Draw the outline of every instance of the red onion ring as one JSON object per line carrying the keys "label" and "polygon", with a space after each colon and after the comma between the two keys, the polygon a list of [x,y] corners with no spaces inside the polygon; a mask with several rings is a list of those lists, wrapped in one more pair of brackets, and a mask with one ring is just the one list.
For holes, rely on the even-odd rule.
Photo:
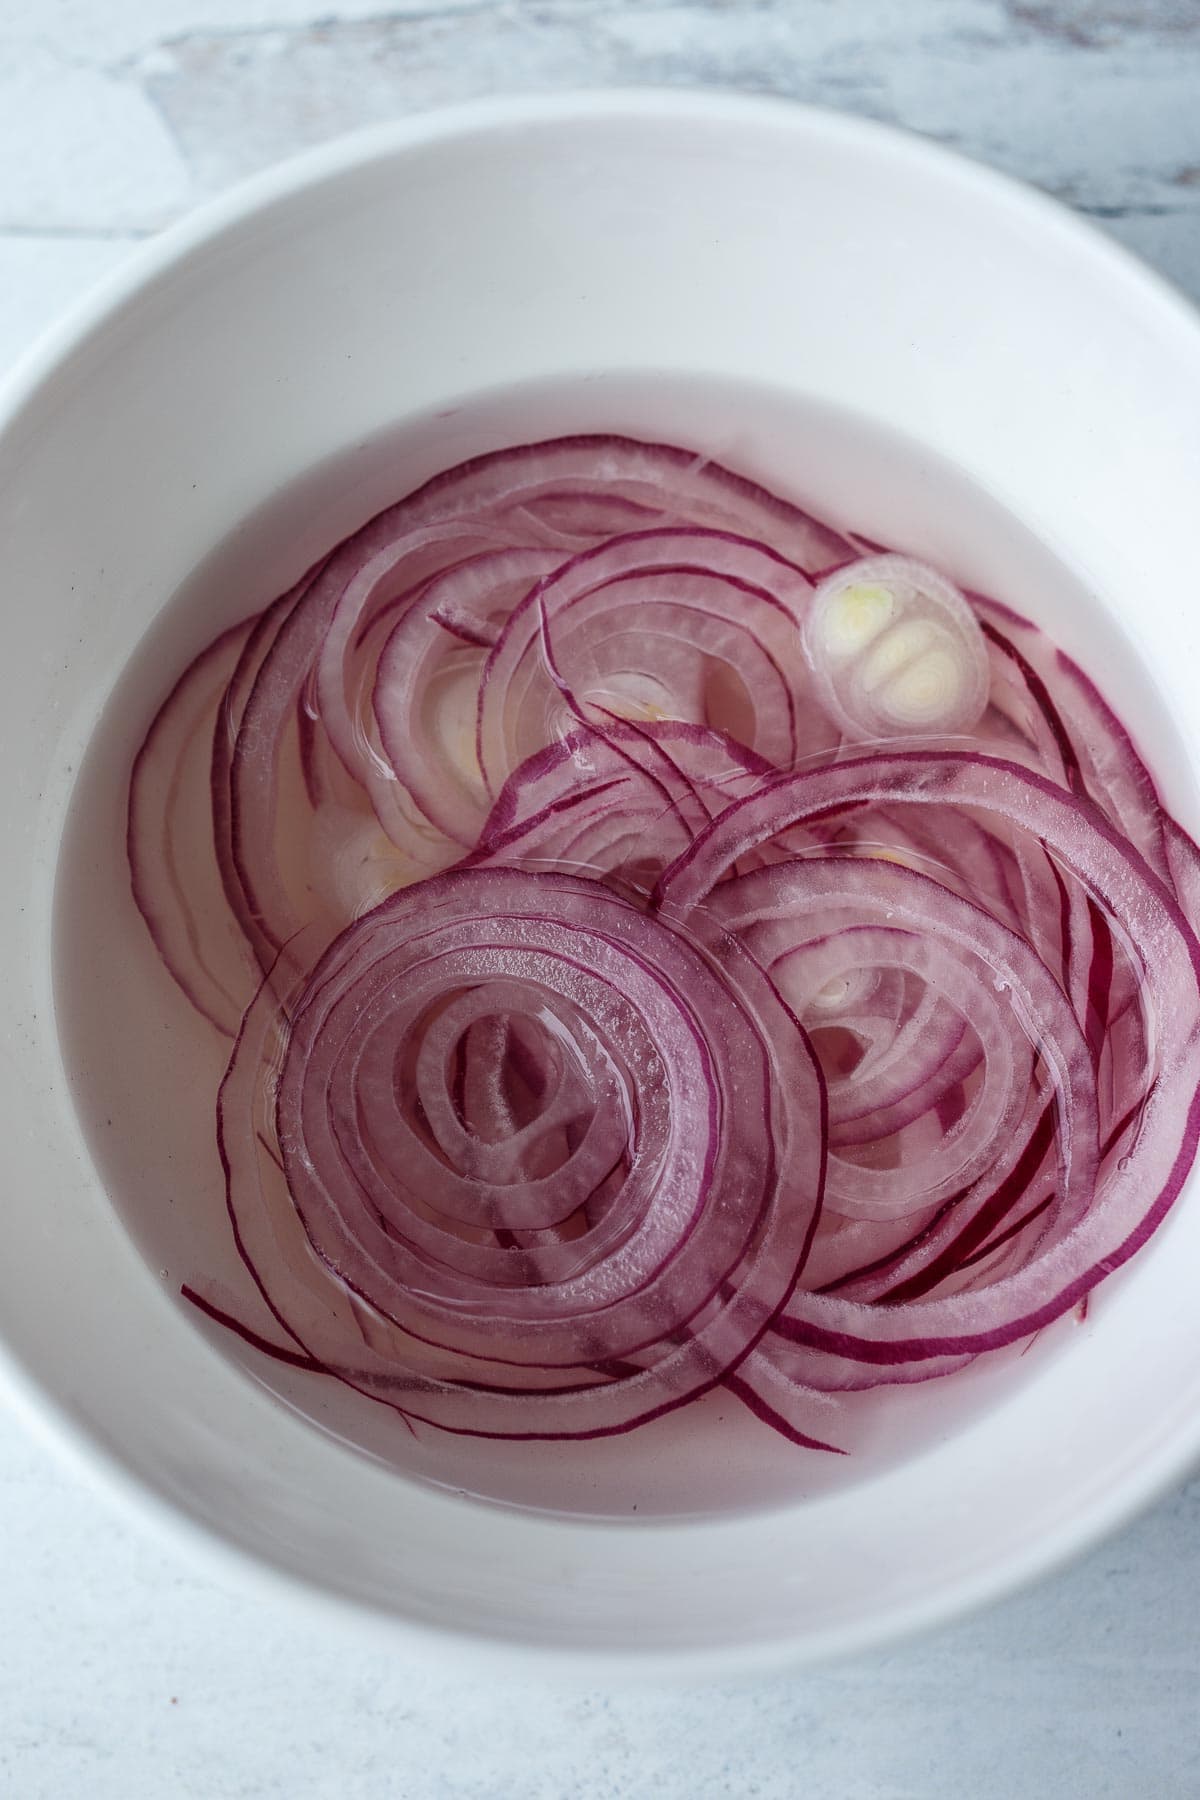
{"label": "red onion ring", "polygon": [[595,436],[501,451],[447,472],[369,522],[275,602],[196,658],[156,716],[131,774],[128,848],[134,895],[163,961],[199,1013],[235,1041],[217,1110],[231,1224],[246,1267],[287,1342],[278,1344],[190,1286],[195,1303],[267,1354],[347,1383],[414,1420],[472,1436],[584,1438],[629,1430],[717,1385],[792,1441],[826,1449],[835,1395],[945,1375],[1060,1318],[1144,1242],[1175,1200],[1199,1137],[1200,852],[1165,813],[1133,743],[1085,675],[1017,614],[855,534],[842,535],[730,472],[673,448]]}
{"label": "red onion ring", "polygon": [[[822,1082],[801,1033],[753,962],[723,937],[707,949],[592,881],[498,869],[451,874],[397,894],[338,938],[285,1009],[267,982],[250,1009],[221,1094],[220,1121],[230,1208],[246,1263],[305,1355],[343,1377],[346,1295],[367,1306],[381,1349],[363,1355],[353,1383],[401,1406],[406,1416],[479,1435],[602,1435],[686,1402],[743,1359],[794,1284],[818,1217],[823,1173]],[[447,1043],[494,1006],[515,1015],[521,990],[525,1017],[554,1015],[603,1147],[571,1192],[581,1208],[624,1149],[620,1188],[575,1234],[531,1247],[498,1245],[497,1234],[548,1230],[554,1209],[534,1211],[587,1155],[592,1136],[584,1130],[549,1185],[477,1181],[444,1158],[459,1146],[444,1124],[454,1107],[443,1091],[423,1139],[413,1107],[447,1081]],[[297,1266],[305,1268],[308,1309],[300,1325],[287,1301]],[[280,1067],[273,1119],[279,1161],[262,1123],[272,1069]],[[453,1229],[472,1197],[483,1242]],[[423,1065],[414,1082],[401,1077],[412,1055]],[[607,1372],[633,1358],[633,1372]]]}
{"label": "red onion ring", "polygon": [[[1148,1237],[1175,1199],[1193,1159],[1200,1130],[1200,1041],[1190,1023],[1200,1012],[1200,947],[1176,900],[1139,855],[1102,818],[1044,778],[987,755],[890,753],[785,777],[757,795],[731,805],[666,872],[657,891],[665,915],[679,919],[710,900],[731,865],[799,822],[855,806],[956,806],[994,815],[1042,840],[1074,878],[1099,899],[1136,948],[1139,975],[1160,1031],[1139,1136],[1082,1216],[1069,1210],[1068,1226],[1022,1267],[985,1288],[910,1302],[891,1293],[885,1306],[808,1293],[794,1294],[775,1328],[794,1341],[882,1365],[989,1350],[1031,1334],[1069,1310],[1105,1275],[1126,1261]],[[1076,1105],[1085,1095],[1082,1079],[1069,1090]]]}
{"label": "red onion ring", "polygon": [[664,869],[733,798],[755,791],[772,772],[771,765],[720,733],[675,720],[635,725],[613,720],[603,731],[582,728],[531,756],[505,783],[468,861],[474,864],[516,864],[530,870],[556,869],[590,875],[647,895]]}
{"label": "red onion ring", "polygon": [[796,652],[800,626],[812,589],[803,572],[761,546],[722,532],[663,529],[617,538],[567,561],[535,584],[504,625],[488,657],[479,687],[478,752],[484,779],[495,795],[516,766],[562,734],[564,693],[570,693],[568,724],[597,717],[670,718],[722,730],[774,766],[787,768],[830,741],[829,723],[812,709],[806,671]]}

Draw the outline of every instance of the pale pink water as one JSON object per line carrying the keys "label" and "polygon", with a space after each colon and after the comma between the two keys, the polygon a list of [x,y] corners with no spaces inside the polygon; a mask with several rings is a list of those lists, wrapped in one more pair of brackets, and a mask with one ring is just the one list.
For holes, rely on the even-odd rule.
{"label": "pale pink water", "polygon": [[[77,1106],[110,1196],[142,1254],[174,1297],[185,1281],[228,1290],[231,1312],[246,1281],[229,1230],[214,1136],[214,1102],[229,1045],[191,1010],[159,961],[131,899],[125,855],[125,813],[130,763],[154,712],[177,673],[218,631],[285,588],[321,551],[434,471],[485,449],[569,431],[613,430],[686,444],[810,507],[822,517],[923,556],[967,584],[988,590],[1037,620],[1095,676],[1133,728],[1152,767],[1179,767],[1170,728],[1116,628],[1058,561],[990,497],[919,448],[781,395],[692,379],[588,379],[502,394],[401,426],[384,441],[354,447],[274,499],[237,528],[172,599],[118,682],[81,771],[63,846],[56,900],[56,988],[59,1024]],[[1101,1291],[1088,1324],[1063,1323],[1026,1356],[1008,1355],[942,1381],[832,1401],[827,1435],[853,1451],[839,1460],[797,1450],[719,1393],[626,1437],[581,1444],[492,1443],[409,1430],[395,1415],[327,1379],[271,1362],[185,1308],[196,1329],[317,1426],[421,1479],[520,1505],[604,1515],[692,1513],[768,1505],[857,1480],[942,1438],[1035,1373],[1049,1354],[1079,1354],[1105,1301]]]}

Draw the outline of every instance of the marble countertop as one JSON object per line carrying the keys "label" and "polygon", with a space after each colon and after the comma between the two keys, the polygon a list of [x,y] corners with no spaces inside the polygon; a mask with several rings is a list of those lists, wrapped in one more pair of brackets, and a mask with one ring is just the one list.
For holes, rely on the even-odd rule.
{"label": "marble countertop", "polygon": [[[1200,1481],[1194,1482],[1076,1568],[966,1623],[888,1653],[753,1686],[670,1691],[547,1690],[458,1670],[449,1654],[413,1661],[212,1582],[110,1510],[0,1412],[0,1544],[5,1628],[0,1635],[0,1795],[27,1800],[266,1800],[793,1800],[1193,1799],[1200,1791]],[[193,203],[280,156],[361,124],[479,93],[619,83],[704,84],[787,94],[900,122],[1030,180],[1070,202],[1200,299],[1200,4],[1195,0],[398,0],[0,0],[0,368],[96,277]]]}

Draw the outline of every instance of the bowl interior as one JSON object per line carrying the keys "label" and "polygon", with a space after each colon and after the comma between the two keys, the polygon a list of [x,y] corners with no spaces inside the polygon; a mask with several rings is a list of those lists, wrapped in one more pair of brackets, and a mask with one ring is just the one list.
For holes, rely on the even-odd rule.
{"label": "bowl interior", "polygon": [[[1200,448],[1200,331],[1169,292],[1051,205],[915,141],[844,119],[754,102],[642,95],[470,109],[321,152],[183,229],[29,368],[0,435],[0,526],[14,596],[3,683],[10,852],[0,873],[11,1054],[5,1093],[10,1255],[0,1271],[0,1329],[43,1401],[141,1488],[263,1565],[408,1621],[511,1642],[670,1655],[818,1653],[878,1639],[1002,1589],[1109,1526],[1181,1469],[1200,1443],[1200,1342],[1185,1272],[1200,1247],[1200,1211],[1187,1200],[1092,1314],[1084,1341],[914,1458],[844,1491],[756,1515],[645,1526],[533,1517],[430,1491],[318,1434],[242,1375],[179,1314],[107,1200],[122,1163],[92,1116],[93,1156],[78,1126],[52,1021],[50,898],[67,800],[83,748],[119,673],[163,607],[217,546],[282,578],[421,475],[479,447],[556,428],[564,394],[596,425],[695,438],[750,472],[835,507],[861,477],[884,532],[912,508],[829,426],[826,458],[787,470],[789,417],[853,418],[920,444],[1030,529],[1027,578],[1040,615],[1118,701],[1187,824],[1200,748],[1187,683],[1200,629],[1180,590]],[[113,877],[112,829],[98,826],[67,868],[73,905],[100,905]],[[941,551],[982,583],[990,570],[987,532],[947,519]],[[186,656],[221,624],[218,599],[178,617],[173,654]],[[1041,545],[1089,589],[1091,604],[1056,606]],[[398,425],[424,416],[429,436],[388,440]],[[507,396],[485,429],[478,396]],[[339,479],[296,488],[312,471],[333,467]],[[266,537],[236,528],[270,516]]]}

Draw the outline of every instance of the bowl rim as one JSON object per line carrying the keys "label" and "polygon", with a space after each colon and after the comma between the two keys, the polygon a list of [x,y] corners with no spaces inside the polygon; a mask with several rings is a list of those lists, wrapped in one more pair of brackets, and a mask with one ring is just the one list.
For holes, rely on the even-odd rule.
{"label": "bowl rim", "polygon": [[[200,203],[130,253],[45,328],[0,378],[0,439],[13,427],[63,362],[163,276],[235,229],[306,190],[318,189],[375,162],[508,128],[628,119],[807,131],[828,146],[867,146],[904,159],[919,181],[923,170],[973,190],[990,205],[1024,217],[1128,291],[1139,311],[1149,310],[1196,342],[1200,340],[1200,310],[1176,284],[1065,204],[1020,180],[901,126],[795,100],[707,87],[669,88],[647,85],[508,94],[437,107],[344,134],[277,162]],[[288,1604],[307,1620],[397,1643],[451,1648],[460,1667],[495,1674],[499,1654],[514,1673],[567,1681],[645,1679],[694,1681],[799,1668],[873,1650],[953,1622],[1022,1589],[1079,1559],[1173,1488],[1200,1459],[1200,1419],[1093,1504],[1088,1513],[921,1602],[904,1601],[869,1619],[815,1633],[802,1628],[764,1643],[668,1649],[602,1649],[523,1641],[408,1617],[328,1588],[315,1578],[260,1558],[156,1491],[73,1417],[0,1333],[0,1395],[55,1456],[126,1517],[134,1516],[213,1578]]]}

